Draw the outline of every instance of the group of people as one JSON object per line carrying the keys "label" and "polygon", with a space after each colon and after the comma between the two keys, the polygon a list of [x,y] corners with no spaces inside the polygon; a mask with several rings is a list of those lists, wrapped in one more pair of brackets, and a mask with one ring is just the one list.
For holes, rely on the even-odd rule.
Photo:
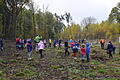
{"label": "group of people", "polygon": [[[69,56],[71,54],[68,49],[71,48],[71,49],[73,53],[74,59],[77,59],[76,55],[77,57],[77,53],[80,53],[81,54],[82,62],[84,62],[85,58],[84,60],[85,56],[86,55],[88,63],[90,60],[90,53],[91,51],[90,46],[91,44],[90,43],[85,41],[81,43],[83,44],[81,45],[80,46],[80,41],[76,41],[70,40],[71,41],[66,41],[64,42],[65,50],[65,56],[68,55]],[[69,45],[70,42],[70,47]]]}
{"label": "group of people", "polygon": [[109,58],[113,58],[113,54],[115,54],[116,47],[115,47],[111,41],[108,42],[107,47],[106,49],[105,49],[104,45],[105,47],[105,40],[103,39],[100,40],[101,48],[102,49],[104,49],[108,51],[106,52],[109,54]]}
{"label": "group of people", "polygon": [[[33,39],[29,39],[23,40],[25,39],[16,38],[16,49],[18,50],[22,50],[26,48],[27,50],[28,59],[30,60],[32,59],[31,56],[32,58],[31,54],[32,56],[32,51],[35,49],[36,52],[39,53],[39,57],[42,58],[44,58],[43,51],[44,51],[46,47],[52,47],[52,45],[55,49],[57,47],[61,49],[62,46],[64,49],[64,56],[70,56],[72,55],[74,59],[77,59],[77,52],[80,56],[81,54],[81,61],[84,62],[85,60],[85,55],[87,59],[87,63],[88,62],[90,61],[91,45],[93,45],[86,40],[81,40],[73,41],[72,39],[68,40],[60,40],[62,39],[57,40],[53,40],[51,39],[47,40],[43,40],[42,37],[37,36],[32,40]],[[108,55],[109,53],[109,58],[113,58],[113,54],[115,53],[116,48],[112,43],[110,40],[109,42],[106,49],[105,49],[104,44],[105,46],[105,40],[103,39],[100,40],[101,48],[106,50],[107,50]],[[1,37],[0,42],[0,50],[3,51],[3,40]],[[72,50],[72,54],[71,52]]]}
{"label": "group of people", "polygon": [[42,40],[42,38],[38,36],[36,36],[34,40],[30,39],[23,40],[19,38],[16,38],[16,49],[19,50],[24,50],[22,49],[26,48],[28,53],[27,52],[28,57],[28,61],[29,60],[33,59],[31,57],[33,49],[35,49],[39,54],[42,59],[44,57],[42,53],[43,49],[45,48],[46,42]]}

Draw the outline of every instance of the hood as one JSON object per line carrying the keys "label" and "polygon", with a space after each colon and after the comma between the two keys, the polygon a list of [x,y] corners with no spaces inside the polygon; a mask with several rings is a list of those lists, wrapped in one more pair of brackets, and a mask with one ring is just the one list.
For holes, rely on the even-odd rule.
{"label": "hood", "polygon": [[89,47],[90,45],[90,43],[86,43],[86,47]]}

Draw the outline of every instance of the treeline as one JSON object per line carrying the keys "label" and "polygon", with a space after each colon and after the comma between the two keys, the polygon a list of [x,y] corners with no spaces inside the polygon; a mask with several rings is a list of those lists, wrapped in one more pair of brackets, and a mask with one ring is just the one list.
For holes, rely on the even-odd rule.
{"label": "treeline", "polygon": [[72,24],[71,26],[64,28],[64,30],[65,31],[61,32],[61,38],[66,39],[87,39],[91,40],[105,38],[103,39],[118,40],[118,38],[120,35],[120,24],[118,23],[113,23],[111,24],[107,22],[101,22],[103,23],[98,24],[100,23],[94,24],[90,24],[88,27],[88,28],[80,26],[79,24]]}
{"label": "treeline", "polygon": [[35,7],[35,6],[34,2],[33,2],[29,0],[0,0],[0,37],[4,37],[2,38],[7,39],[13,40],[17,37],[26,38],[32,38],[36,36],[37,35],[39,35],[46,39],[50,38],[54,39],[52,38],[58,38],[59,36],[59,34],[65,25],[63,23],[62,15],[53,14],[50,12],[46,10],[42,12],[39,8],[38,11]]}
{"label": "treeline", "polygon": [[[81,25],[80,24],[76,24],[72,22],[72,18],[69,12],[62,15],[57,15],[56,13],[54,14],[46,10],[41,11],[40,9],[36,9],[35,4],[30,0],[0,0],[0,37],[4,37],[2,38],[7,39],[13,40],[17,37],[26,38],[32,38],[36,36],[37,35],[39,35],[46,39],[50,39],[48,38],[55,39],[61,38],[64,39],[77,39],[81,38],[92,39],[107,38],[112,39],[116,39],[120,34],[120,3],[115,7],[113,8],[109,16],[108,20],[104,21],[101,23],[96,23],[96,19],[92,17],[88,17],[82,20]],[[66,20],[67,25],[66,27],[64,23]]]}

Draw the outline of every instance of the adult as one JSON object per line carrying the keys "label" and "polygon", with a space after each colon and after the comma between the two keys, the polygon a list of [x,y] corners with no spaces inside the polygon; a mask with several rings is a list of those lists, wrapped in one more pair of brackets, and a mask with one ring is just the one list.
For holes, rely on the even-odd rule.
{"label": "adult", "polygon": [[110,40],[107,46],[107,51],[109,55],[109,58],[113,58],[112,52],[113,50],[113,45],[111,41]]}
{"label": "adult", "polygon": [[[64,44],[65,48],[65,56],[69,55],[68,56],[70,55],[70,53],[68,50],[69,46],[67,39]],[[68,54],[67,55],[67,53],[68,53]]]}
{"label": "adult", "polygon": [[104,49],[105,40],[103,39],[100,40],[101,48],[102,49]]}

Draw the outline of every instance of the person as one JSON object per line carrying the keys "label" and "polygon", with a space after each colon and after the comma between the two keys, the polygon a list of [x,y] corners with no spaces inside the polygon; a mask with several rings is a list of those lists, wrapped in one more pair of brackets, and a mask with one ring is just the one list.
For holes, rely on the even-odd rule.
{"label": "person", "polygon": [[[65,55],[66,57],[68,55],[69,57],[70,53],[68,49],[69,47],[67,39],[64,44],[65,50]],[[67,53],[68,53],[68,54],[67,55]]]}
{"label": "person", "polygon": [[78,51],[79,47],[76,41],[74,41],[73,48],[72,48],[74,56],[74,59],[77,59],[76,55],[78,54],[76,54]]}
{"label": "person", "polygon": [[34,39],[34,48],[36,52],[38,52],[37,47],[37,46],[40,41],[41,38],[38,34]]}
{"label": "person", "polygon": [[34,40],[35,43],[39,43],[39,42],[41,38],[42,37],[40,37],[37,35]]}
{"label": "person", "polygon": [[43,40],[45,47],[47,47],[47,44],[45,43],[47,43],[45,39],[44,38],[44,42]]}
{"label": "person", "polygon": [[27,44],[26,42],[28,54],[28,60],[29,60],[33,59],[31,57],[33,47],[31,42],[29,40]]}
{"label": "person", "polygon": [[112,52],[113,50],[113,45],[111,41],[110,40],[107,46],[107,51],[109,55],[109,58],[113,58]]}
{"label": "person", "polygon": [[86,52],[87,62],[91,61],[90,60],[90,43],[87,42],[86,45]]}
{"label": "person", "polygon": [[37,46],[39,53],[41,58],[44,58],[43,53],[42,53],[44,49],[45,46],[43,41],[41,40],[43,39],[41,39]]}
{"label": "person", "polygon": [[21,47],[20,48],[22,51],[24,48],[24,40],[21,39],[20,42]]}
{"label": "person", "polygon": [[62,39],[61,41],[61,38],[58,42],[59,46],[60,49],[61,47]]}
{"label": "person", "polygon": [[84,62],[84,58],[86,54],[86,50],[85,45],[82,45],[81,50],[81,52],[82,62]]}
{"label": "person", "polygon": [[57,42],[57,40],[54,40],[53,43],[53,47],[56,48]]}
{"label": "person", "polygon": [[84,43],[85,39],[84,39],[80,42]]}
{"label": "person", "polygon": [[20,38],[16,38],[16,49],[19,50],[20,50]]}
{"label": "person", "polygon": [[72,41],[74,40],[70,39],[70,43],[74,42]]}
{"label": "person", "polygon": [[115,54],[116,48],[117,47],[113,46],[113,54]]}
{"label": "person", "polygon": [[101,48],[102,49],[104,49],[105,40],[103,39],[100,40]]}
{"label": "person", "polygon": [[1,37],[0,42],[0,50],[3,51],[3,39]]}
{"label": "person", "polygon": [[51,47],[52,40],[50,38],[49,41],[49,47]]}

